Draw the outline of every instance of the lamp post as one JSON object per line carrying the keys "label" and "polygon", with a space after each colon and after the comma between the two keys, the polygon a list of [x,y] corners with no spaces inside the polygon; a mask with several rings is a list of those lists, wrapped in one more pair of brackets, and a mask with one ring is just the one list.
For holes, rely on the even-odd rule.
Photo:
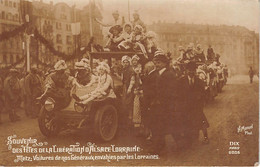
{"label": "lamp post", "polygon": [[26,35],[26,63],[27,67],[26,65],[27,69],[26,67],[28,73],[29,71],[30,73],[30,38],[34,36],[33,34],[28,35],[27,33]]}

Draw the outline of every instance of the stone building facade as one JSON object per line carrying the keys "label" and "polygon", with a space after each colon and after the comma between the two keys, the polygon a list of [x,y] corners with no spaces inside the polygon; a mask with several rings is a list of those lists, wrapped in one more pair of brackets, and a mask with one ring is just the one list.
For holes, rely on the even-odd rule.
{"label": "stone building facade", "polygon": [[[0,34],[7,31],[11,31],[20,26],[21,26],[20,9],[20,0],[0,0]],[[23,42],[22,44],[23,38],[23,36],[24,35],[20,34],[16,36],[0,42],[0,67],[11,64],[15,62],[20,58],[23,56]]]}
{"label": "stone building facade", "polygon": [[203,47],[205,55],[209,45],[211,45],[215,52],[216,53],[220,54],[220,58],[221,62],[227,64],[234,73],[246,73],[251,65],[255,70],[259,70],[259,38],[259,34],[257,34],[253,31],[251,31],[244,27],[239,26],[213,25],[199,25],[193,24],[171,23],[159,22],[148,25],[148,29],[156,32],[158,36],[159,43],[161,48],[172,53],[173,57],[176,58],[179,56],[178,49],[179,46],[186,48],[189,43],[194,43],[195,47],[199,43]]}
{"label": "stone building facade", "polygon": [[[89,15],[88,5],[81,10],[78,9],[74,6],[70,6],[63,2],[54,4],[51,0],[48,4],[42,1],[44,0],[32,0],[32,17],[30,19],[41,35],[50,42],[53,47],[57,50],[66,54],[71,55],[74,53],[76,47],[82,47],[86,46],[90,38],[89,19],[88,15]],[[20,26],[23,22],[21,18],[21,9],[20,0],[0,0],[0,33],[12,30],[16,27]],[[25,51],[23,48],[25,41],[24,34],[20,34],[14,38],[11,38],[6,41],[0,43],[0,66],[4,67],[5,66],[14,63],[19,58],[23,56],[25,57]],[[32,36],[31,38],[30,47],[31,64],[37,64],[37,60],[47,64],[53,64],[61,58],[57,56],[52,54],[45,46],[38,41]],[[93,27],[93,34],[96,38],[98,43],[102,43],[103,39],[102,28],[94,22]],[[72,31],[73,23],[77,23],[75,22],[80,22],[81,30],[79,35],[75,36]],[[102,17],[99,11],[100,17]],[[74,63],[70,63],[71,65]]]}

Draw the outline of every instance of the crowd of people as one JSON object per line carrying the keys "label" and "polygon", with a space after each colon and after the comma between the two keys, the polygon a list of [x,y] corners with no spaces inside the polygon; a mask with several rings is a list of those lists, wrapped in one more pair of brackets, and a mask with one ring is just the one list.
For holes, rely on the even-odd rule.
{"label": "crowd of people", "polygon": [[[75,63],[75,68],[73,73],[67,66],[65,61],[61,60],[56,63],[53,70],[49,70],[45,75],[42,75],[42,71],[38,70],[36,66],[32,66],[30,73],[19,79],[19,71],[16,69],[10,69],[9,74],[1,83],[1,90],[4,96],[5,110],[9,113],[9,117],[12,123],[21,119],[16,112],[23,100],[26,116],[33,118],[37,118],[40,107],[36,100],[45,100],[48,96],[55,97],[56,101],[55,106],[61,108],[67,107],[73,97],[77,104],[83,106],[96,99],[100,98],[109,97],[116,98],[115,90],[113,80],[114,76],[122,80],[122,90],[120,97],[123,106],[122,111],[124,113],[120,119],[123,120],[122,127],[131,128],[135,129],[135,135],[142,136],[147,140],[151,141],[152,152],[160,152],[165,143],[164,136],[171,133],[179,148],[189,147],[194,140],[198,139],[200,129],[204,136],[203,142],[207,144],[209,141],[207,130],[209,124],[203,110],[208,95],[216,96],[217,90],[214,93],[214,85],[222,79],[225,81],[227,77],[226,66],[220,63],[218,58],[213,55],[201,56],[197,60],[196,50],[189,45],[185,51],[182,47],[180,50],[181,56],[176,60],[171,60],[160,48],[155,52],[152,60],[142,64],[138,55],[134,55],[130,57],[126,55],[121,58],[120,70],[115,70],[108,65],[106,61],[102,59],[94,61],[92,70],[88,58],[84,58],[80,61]],[[94,85],[94,88],[88,93],[79,97],[75,91],[75,87],[87,88]],[[205,61],[213,61],[206,65]],[[208,54],[213,53],[208,50]],[[210,56],[214,58],[209,59]]]}
{"label": "crowd of people", "polygon": [[[9,117],[12,122],[20,120],[20,116],[16,113],[17,109],[23,104],[26,115],[32,118],[37,118],[41,106],[36,102],[43,101],[48,97],[54,97],[56,109],[63,108],[69,105],[73,97],[77,105],[84,106],[93,100],[106,97],[117,98],[121,99],[122,107],[122,115],[120,115],[121,129],[134,129],[134,135],[141,136],[149,143],[150,152],[159,153],[163,148],[165,144],[164,138],[166,134],[171,134],[176,142],[178,149],[189,148],[198,138],[200,129],[203,133],[203,143],[208,144],[209,142],[207,131],[209,124],[203,110],[205,104],[207,100],[212,99],[220,92],[227,80],[228,74],[227,66],[219,62],[220,55],[216,54],[210,45],[206,56],[200,44],[189,44],[186,49],[180,45],[179,50],[180,56],[175,60],[171,59],[170,55],[165,53],[156,45],[156,33],[147,30],[140,18],[138,13],[134,13],[134,21],[131,23],[120,23],[119,16],[119,12],[114,12],[113,16],[117,24],[110,25],[110,31],[109,40],[106,46],[112,51],[124,51],[129,50],[133,51],[140,50],[144,56],[143,58],[137,55],[130,56],[126,55],[122,57],[121,63],[114,61],[110,67],[105,59],[94,59],[92,67],[88,58],[84,58],[75,63],[74,69],[68,69],[65,60],[60,60],[55,64],[54,69],[49,70],[44,73],[35,66],[31,66],[31,71],[27,74],[22,76],[17,69],[10,69],[6,78],[0,78],[0,85],[1,97],[0,102],[5,104],[5,110],[9,113]],[[76,91],[76,87],[85,88],[94,87],[89,92],[83,95],[78,95]],[[122,85],[120,93],[115,91],[114,80],[115,77],[122,81]]]}
{"label": "crowd of people", "polygon": [[133,21],[129,22],[125,22],[125,21],[124,17],[120,18],[120,15],[118,11],[114,11],[112,14],[114,20],[113,23],[109,24],[104,24],[97,20],[100,24],[106,27],[109,27],[108,41],[107,42],[105,48],[106,49],[110,51],[139,51],[143,53],[146,58],[148,58],[153,52],[154,54],[155,49],[157,46],[156,40],[156,35],[155,33],[151,31],[147,31],[144,23],[141,19],[139,14],[136,10],[133,14]]}

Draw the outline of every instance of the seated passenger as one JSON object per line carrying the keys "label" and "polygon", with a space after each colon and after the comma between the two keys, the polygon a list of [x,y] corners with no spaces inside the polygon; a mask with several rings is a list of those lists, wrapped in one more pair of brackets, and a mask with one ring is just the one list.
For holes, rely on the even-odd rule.
{"label": "seated passenger", "polygon": [[146,35],[146,49],[149,55],[150,54],[154,54],[157,48],[157,42],[156,33],[152,31],[148,31]]}
{"label": "seated passenger", "polygon": [[109,48],[112,51],[117,51],[118,49],[118,47],[119,43],[123,41],[124,39],[122,35],[122,27],[120,25],[116,25],[112,27],[111,27],[109,31],[112,34],[109,34],[109,39],[105,47]]}
{"label": "seated passenger", "polygon": [[203,49],[202,49],[200,44],[198,44],[195,51],[195,57],[196,61],[203,62],[205,62],[205,57]]}
{"label": "seated passenger", "polygon": [[83,96],[79,97],[73,97],[80,102],[76,102],[81,105],[84,105],[88,103],[93,100],[101,98],[107,96],[105,97],[110,97],[115,98],[116,96],[113,90],[113,81],[111,76],[109,75],[110,71],[108,64],[104,63],[99,63],[101,64],[97,67],[98,75],[98,84],[95,90]]}
{"label": "seated passenger", "polygon": [[76,62],[75,64],[75,68],[77,71],[75,76],[77,83],[78,83],[84,86],[88,84],[90,82],[91,78],[90,68],[88,64],[83,62],[83,61],[81,62]]}
{"label": "seated passenger", "polygon": [[138,11],[135,11],[133,14],[134,21],[133,19],[132,24],[134,28],[136,25],[140,25],[145,33],[146,31],[146,27],[142,20],[141,19],[139,14]]}
{"label": "seated passenger", "polygon": [[124,26],[124,31],[122,35],[122,36],[124,40],[118,45],[118,48],[121,50],[130,50],[128,49],[132,48],[132,35],[133,37],[132,25],[130,23],[126,23]]}
{"label": "seated passenger", "polygon": [[140,49],[146,58],[148,58],[146,50],[144,46],[145,40],[146,38],[143,32],[143,30],[142,26],[138,25],[137,24],[134,28],[133,37],[132,36],[132,41],[134,44],[134,50],[138,50]]}
{"label": "seated passenger", "polygon": [[182,63],[186,63],[186,64],[190,62],[191,61],[195,61],[194,48],[194,44],[192,43],[190,43],[187,48],[182,57],[179,61]]}

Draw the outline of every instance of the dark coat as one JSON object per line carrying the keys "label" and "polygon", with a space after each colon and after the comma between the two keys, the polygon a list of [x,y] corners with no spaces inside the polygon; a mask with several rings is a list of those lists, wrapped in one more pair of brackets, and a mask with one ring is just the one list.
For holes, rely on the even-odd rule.
{"label": "dark coat", "polygon": [[182,117],[184,124],[185,127],[196,129],[202,129],[203,126],[208,127],[209,127],[208,121],[207,120],[203,112],[204,103],[205,97],[205,84],[203,81],[196,77],[194,79],[194,84],[190,86],[188,76],[185,76],[179,79],[178,86],[177,91],[178,89],[178,94],[176,110],[182,113]]}
{"label": "dark coat", "polygon": [[156,72],[154,71],[149,74],[144,76],[143,79],[143,104],[142,117],[142,121],[145,126],[146,127],[151,128],[151,120],[152,114],[151,116],[150,111],[152,100],[156,95],[156,92],[152,90],[156,87],[155,86]]}
{"label": "dark coat", "polygon": [[24,85],[25,87],[26,95],[31,98],[35,98],[40,96],[43,92],[42,88],[42,84],[40,78],[37,74],[33,74],[32,73],[28,74],[25,78],[25,85]]}
{"label": "dark coat", "polygon": [[166,69],[160,76],[158,71],[153,72],[153,73],[150,79],[150,83],[151,85],[149,86],[150,92],[148,93],[143,93],[147,95],[146,96],[150,97],[149,100],[150,111],[149,112],[150,122],[150,126],[153,133],[153,135],[163,135],[167,134],[172,133],[173,117],[173,113],[175,109],[176,89],[176,76],[173,70],[171,69]]}

